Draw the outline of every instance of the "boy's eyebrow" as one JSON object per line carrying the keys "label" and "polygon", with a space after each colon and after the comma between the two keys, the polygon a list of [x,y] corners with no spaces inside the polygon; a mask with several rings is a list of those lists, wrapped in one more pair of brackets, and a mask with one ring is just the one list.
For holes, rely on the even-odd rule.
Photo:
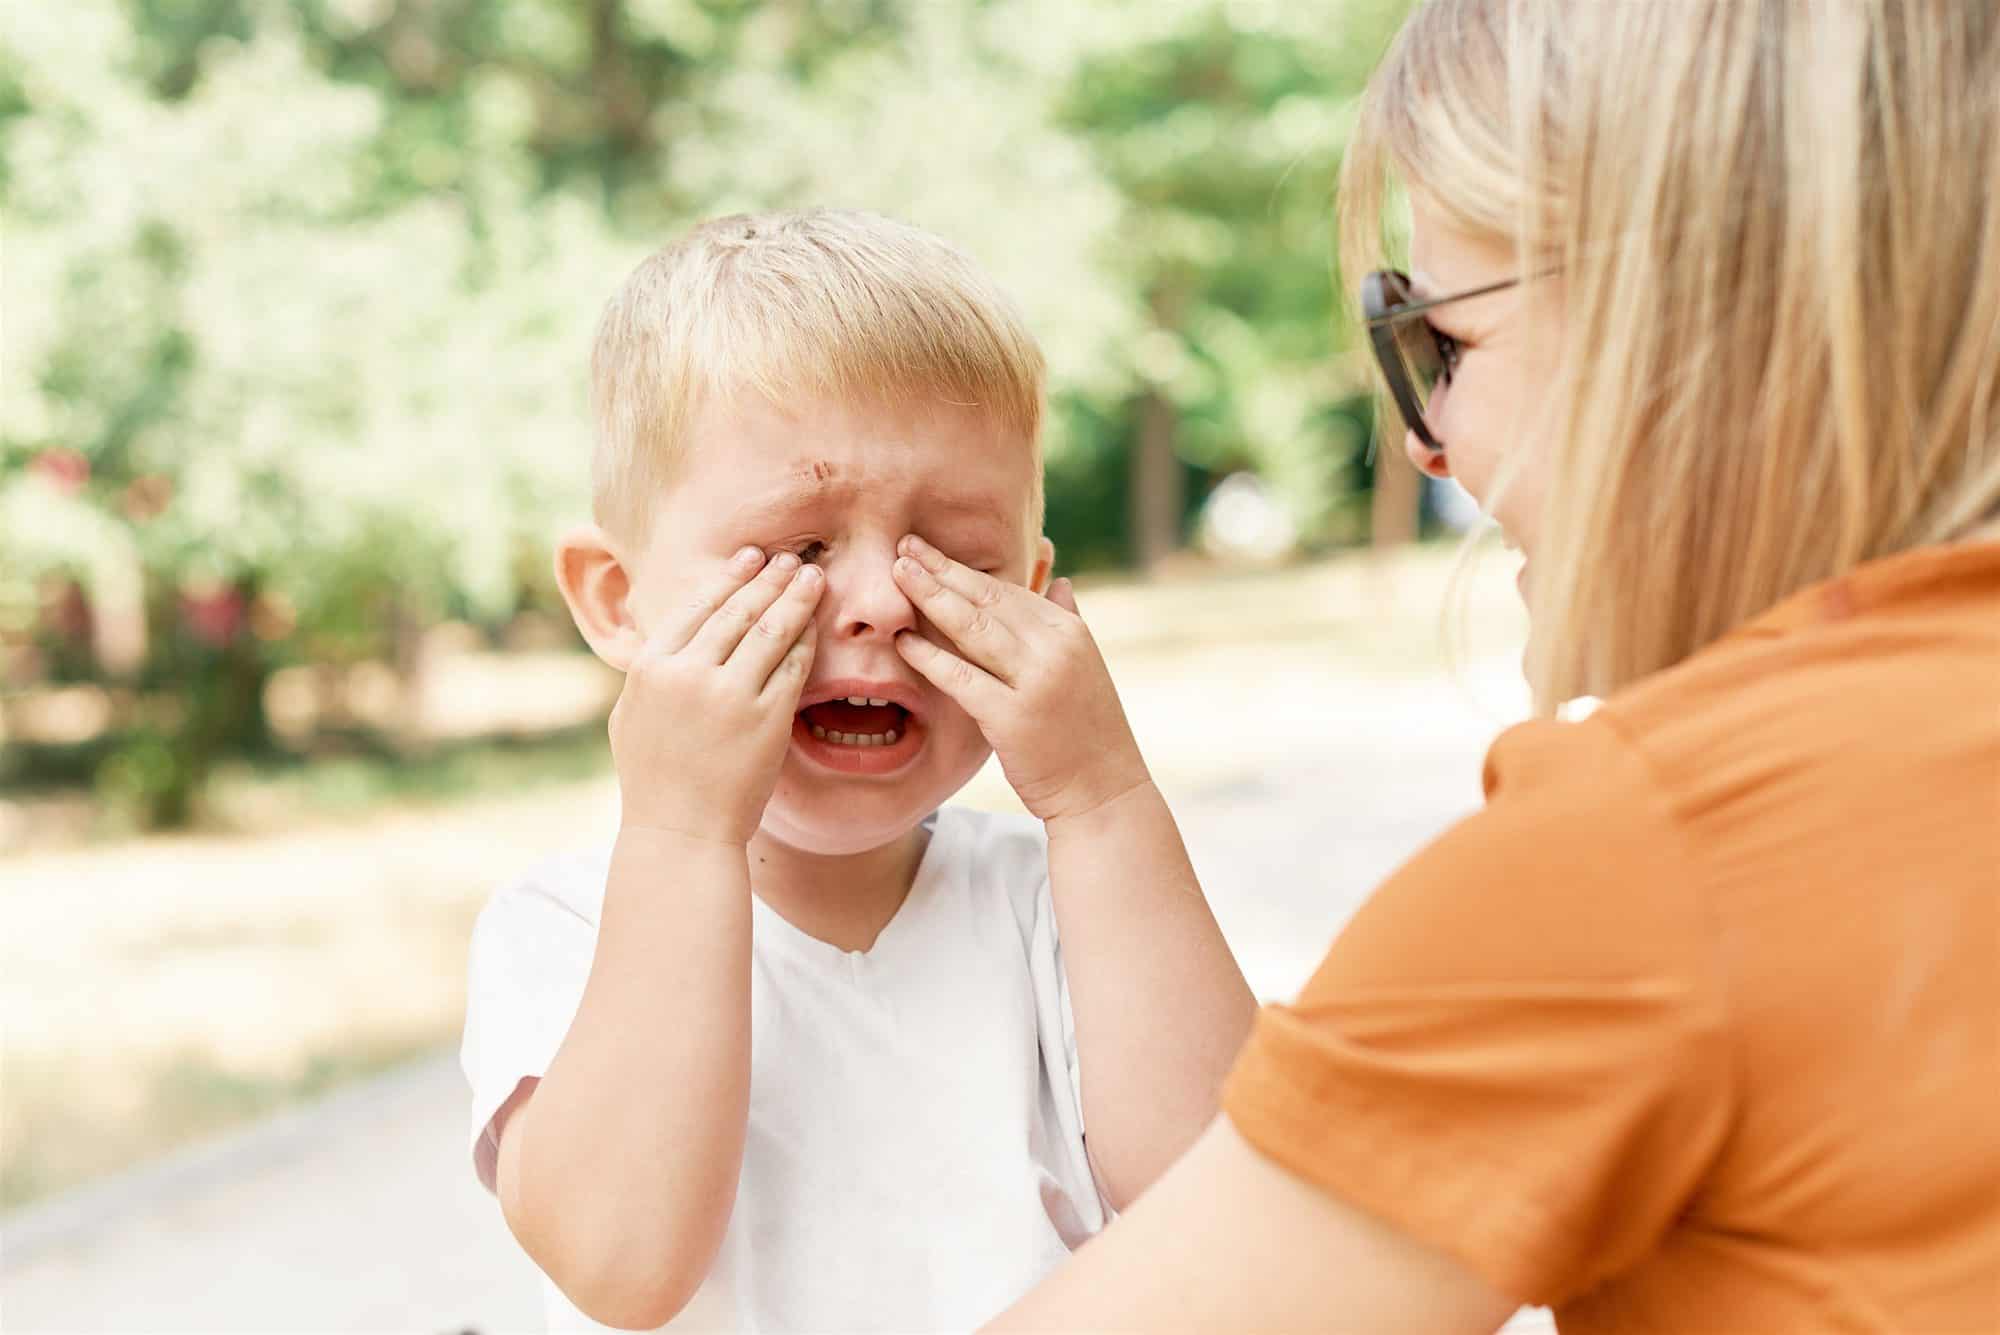
{"label": "boy's eyebrow", "polygon": [[781,516],[853,491],[852,485],[830,481],[830,474],[821,474],[821,480],[810,480],[813,475],[809,473],[790,479],[785,483],[745,502],[738,514],[750,517]]}
{"label": "boy's eyebrow", "polygon": [[992,504],[991,499],[942,493],[927,498],[928,504],[947,515],[1000,520],[1002,512]]}

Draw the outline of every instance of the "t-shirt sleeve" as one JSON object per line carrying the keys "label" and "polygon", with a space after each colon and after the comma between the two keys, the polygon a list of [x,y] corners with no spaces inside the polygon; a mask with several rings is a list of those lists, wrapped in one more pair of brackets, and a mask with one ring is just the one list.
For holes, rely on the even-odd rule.
{"label": "t-shirt sleeve", "polygon": [[578,901],[592,897],[565,893],[565,870],[553,868],[498,892],[479,915],[473,931],[468,971],[468,1004],[460,1059],[472,1092],[471,1142],[475,1172],[489,1191],[494,1189],[498,1146],[494,1118],[524,1081],[542,1077],[562,1042],[579,1005],[594,953],[597,928]]}
{"label": "t-shirt sleeve", "polygon": [[1686,1208],[1727,1133],[1734,1098],[1717,945],[1689,850],[1639,755],[1601,714],[1582,724],[1531,723],[1502,736],[1487,762],[1488,807],[1444,835],[1386,882],[1348,925],[1295,1003],[1265,1009],[1225,1089],[1224,1106],[1243,1136],[1277,1162],[1421,1241],[1454,1255],[1502,1292],[1529,1304],[1558,1304],[1638,1261]]}
{"label": "t-shirt sleeve", "polygon": [[1087,1222],[1092,1233],[1117,1215],[1093,1156],[1089,1153],[1082,1095],[1082,1074],[1074,1016],[1050,885],[1047,878],[1045,845],[1037,843],[1039,883],[1035,896],[1030,955],[1044,1063],[1057,1101],[1054,1115],[1080,1150],[1082,1173],[1088,1176],[1097,1207],[1096,1215]]}

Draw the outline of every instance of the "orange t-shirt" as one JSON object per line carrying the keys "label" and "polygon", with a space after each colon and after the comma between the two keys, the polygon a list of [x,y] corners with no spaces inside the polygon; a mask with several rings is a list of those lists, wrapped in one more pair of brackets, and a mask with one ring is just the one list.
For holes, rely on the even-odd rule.
{"label": "orange t-shirt", "polygon": [[1465,1263],[1510,1297],[1555,1307],[1562,1331],[2000,1331],[2000,543],[1909,552],[1804,592],[1686,661],[1619,694],[1583,722],[1524,724],[1497,740],[1486,766],[1487,805],[1406,864],[1357,914],[1295,1003],[1266,1009],[1228,1085],[1224,1105],[1244,1136],[1281,1165]]}

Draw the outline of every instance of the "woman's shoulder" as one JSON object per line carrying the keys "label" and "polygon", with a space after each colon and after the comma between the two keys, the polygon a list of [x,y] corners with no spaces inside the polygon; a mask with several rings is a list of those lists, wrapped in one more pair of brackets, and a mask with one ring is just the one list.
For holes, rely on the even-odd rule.
{"label": "woman's shoulder", "polygon": [[1381,960],[1420,955],[1424,938],[1448,921],[1566,971],[1678,959],[1689,973],[1707,966],[1717,934],[1774,943],[1755,958],[1774,961],[1817,940],[1829,971],[1852,970],[1873,945],[1821,931],[1826,914],[1872,921],[1868,906],[1894,902],[1906,918],[1947,920],[1992,892],[1992,810],[2000,746],[2000,563],[1923,556],[1932,569],[1891,568],[1820,586],[1683,663],[1610,698],[1582,721],[1525,723],[1497,739],[1486,762],[1487,806],[1418,855],[1380,894],[1380,921],[1397,932]]}
{"label": "woman's shoulder", "polygon": [[1591,721],[1616,732],[1644,761],[1645,771],[1683,823],[1727,827],[1740,815],[1835,830],[1858,817],[1873,830],[1893,826],[1901,810],[1989,798],[2000,750],[2000,547],[1909,553],[1808,589],[1674,668],[1658,673],[1606,702]]}

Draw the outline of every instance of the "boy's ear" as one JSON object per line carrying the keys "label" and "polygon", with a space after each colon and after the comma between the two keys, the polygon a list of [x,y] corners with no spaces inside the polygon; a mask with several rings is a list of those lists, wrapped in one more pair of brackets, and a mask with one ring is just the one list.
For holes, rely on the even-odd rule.
{"label": "boy's ear", "polygon": [[1038,541],[1035,558],[1031,564],[1029,586],[1036,595],[1046,595],[1052,580],[1055,551],[1052,541],[1043,535]]}
{"label": "boy's ear", "polygon": [[637,625],[630,606],[631,584],[629,575],[609,535],[595,524],[582,524],[562,536],[555,545],[554,562],[557,585],[581,635],[599,658],[619,671],[626,671],[644,643],[644,635]]}

